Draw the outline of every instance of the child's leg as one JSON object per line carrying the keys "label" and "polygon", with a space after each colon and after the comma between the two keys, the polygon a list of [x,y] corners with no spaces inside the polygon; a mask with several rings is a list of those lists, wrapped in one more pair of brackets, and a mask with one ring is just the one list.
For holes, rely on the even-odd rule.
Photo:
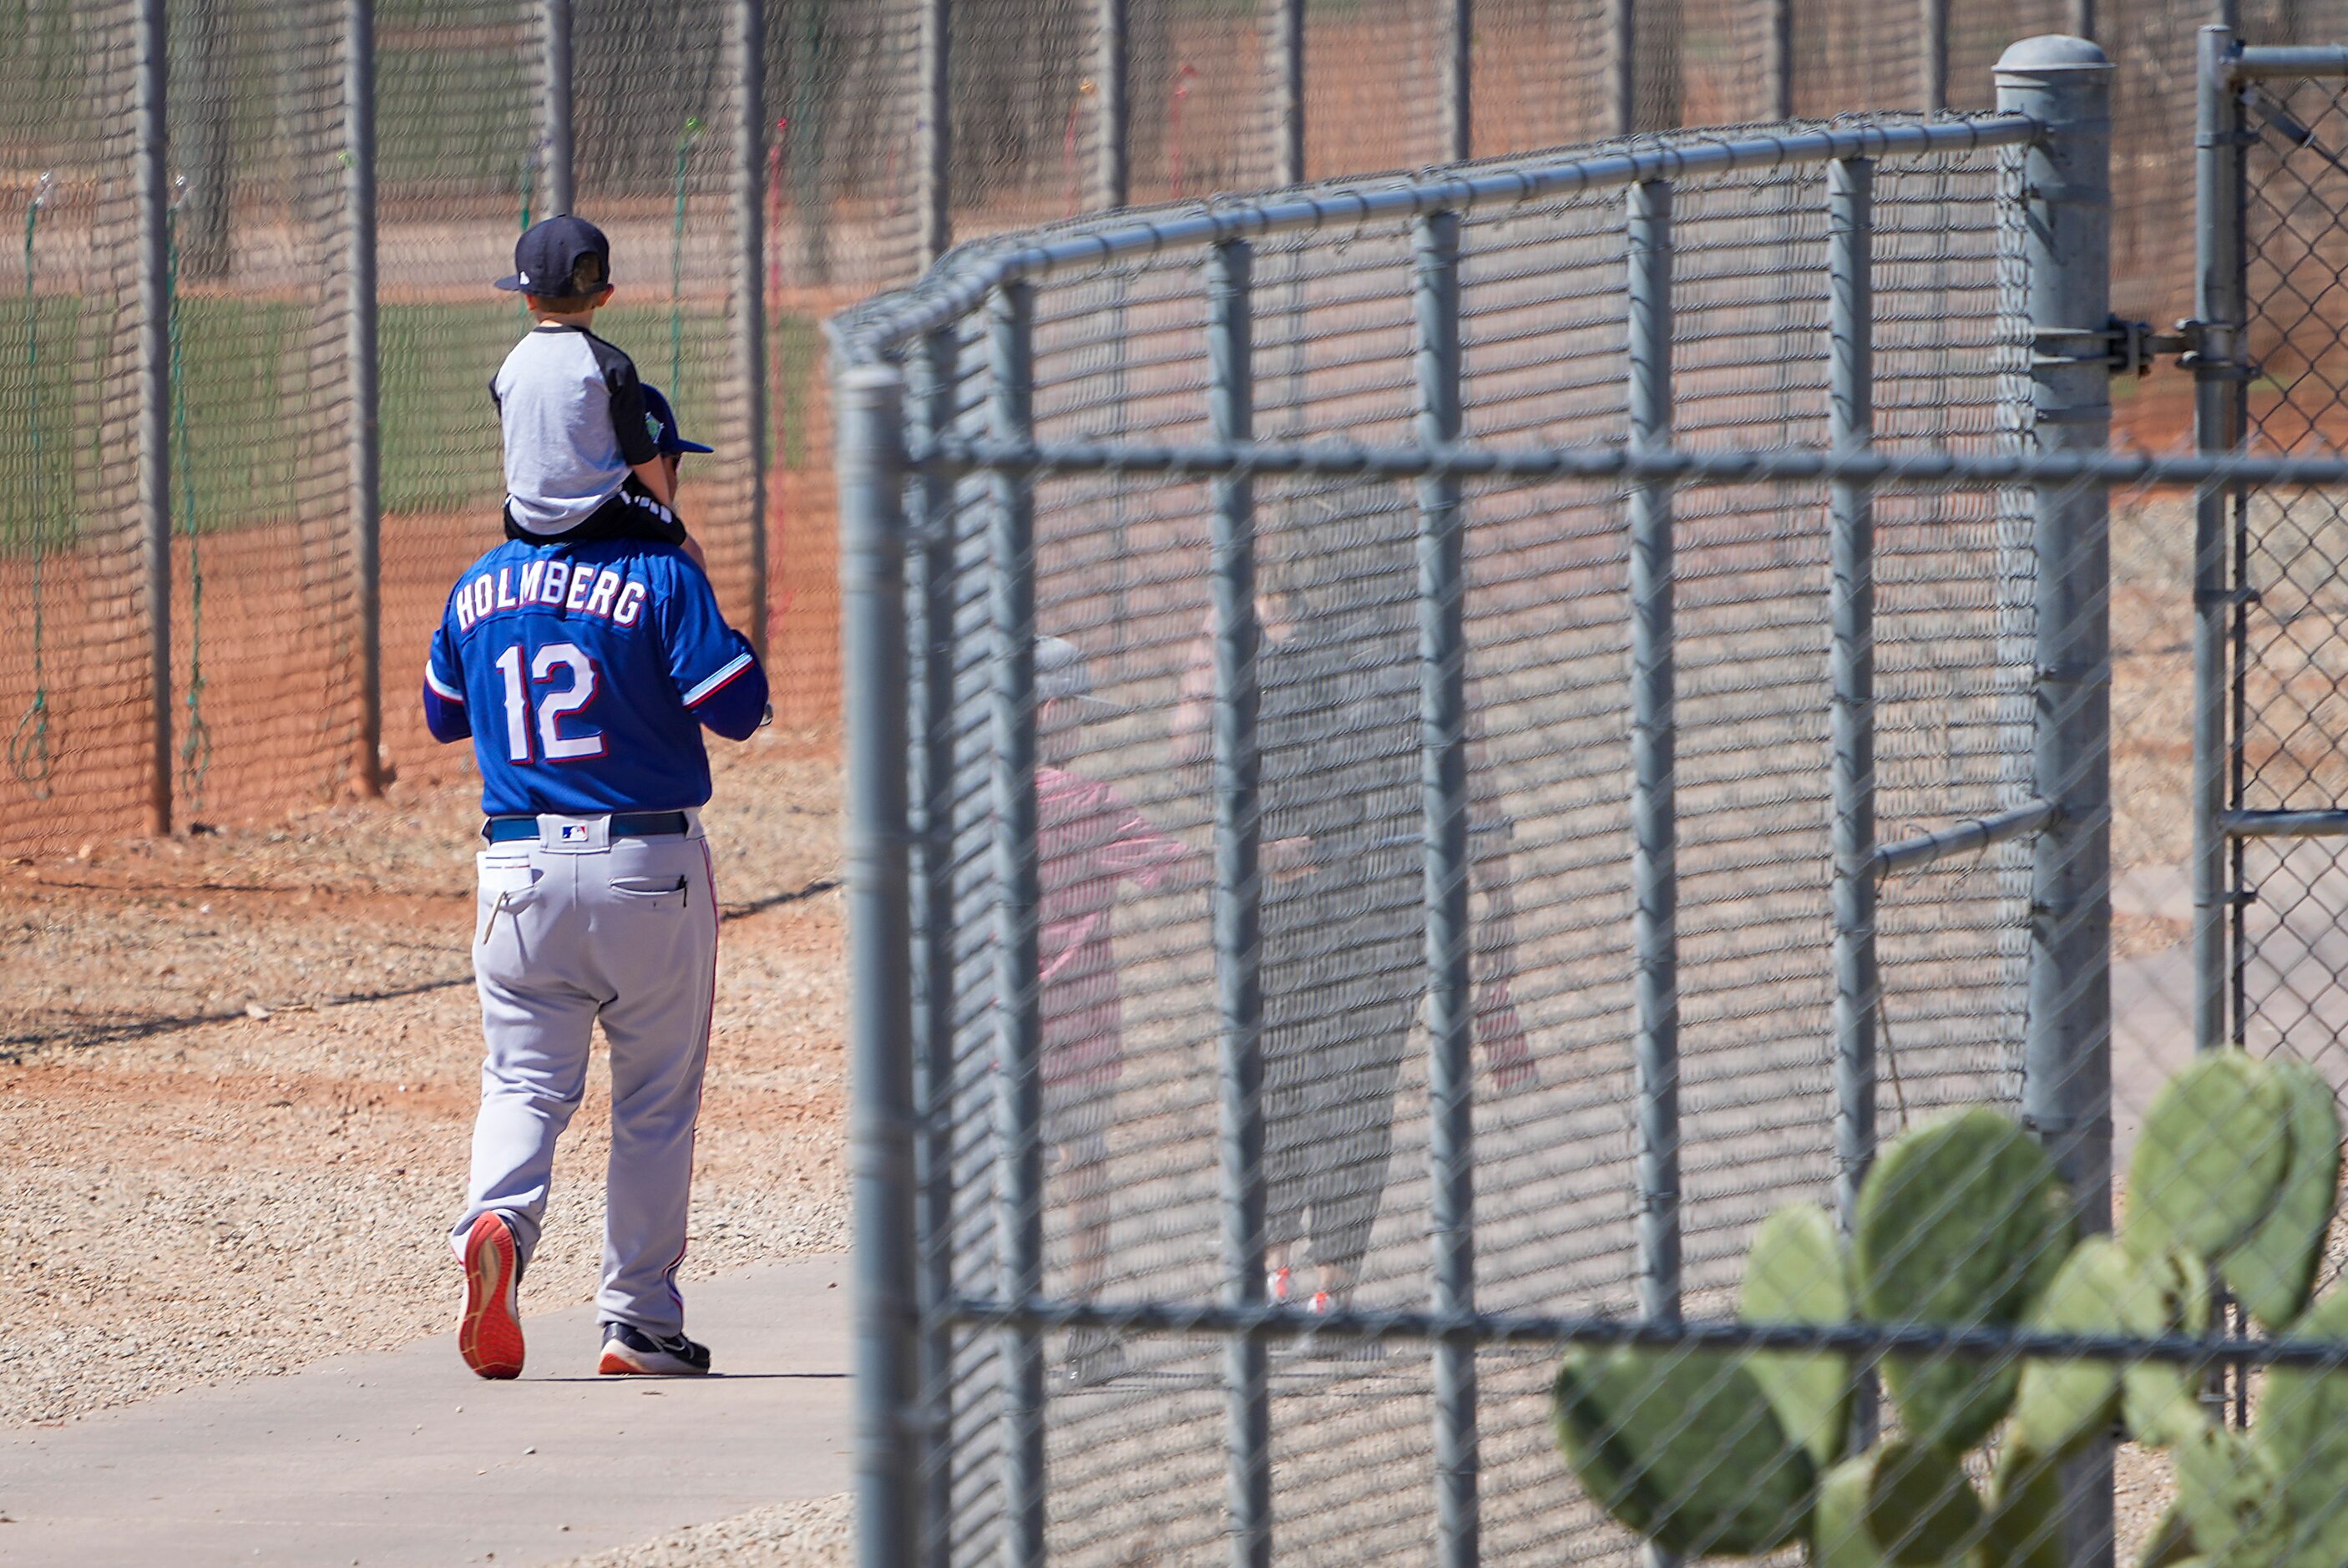
{"label": "child's leg", "polygon": [[1045,1136],[1053,1154],[1052,1198],[1069,1206],[1072,1223],[1072,1285],[1076,1297],[1088,1298],[1096,1295],[1107,1274],[1110,1227],[1110,1174],[1105,1134],[1114,1094],[1114,1084],[1088,1082],[1081,1076],[1044,1084]]}

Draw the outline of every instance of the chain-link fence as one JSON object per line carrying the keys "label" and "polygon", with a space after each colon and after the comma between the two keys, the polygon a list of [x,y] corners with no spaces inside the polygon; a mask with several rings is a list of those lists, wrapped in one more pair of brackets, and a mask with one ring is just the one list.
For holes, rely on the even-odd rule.
{"label": "chain-link fence", "polygon": [[[2348,1348],[2333,1220],[2339,1157],[2328,872],[2267,870],[2272,834],[2336,831],[2329,505],[2348,468],[2329,455],[2333,76],[2265,118],[2250,79],[2284,60],[2211,36],[2209,75],[2268,135],[2249,179],[2253,418],[2299,399],[2302,433],[2250,463],[2205,424],[2206,460],[2108,452],[2115,397],[2155,398],[2183,377],[2128,378],[2147,354],[2189,349],[2204,402],[2243,383],[2222,310],[2173,338],[2113,318],[2112,69],[2090,46],[2039,38],[2001,63],[1997,114],[1860,118],[1670,137],[1055,227],[975,246],[835,323],[846,560],[865,1545],[872,1562],[1636,1561],[1811,1547],[1813,1563],[2337,1562],[2331,1365]],[[2254,1056],[2200,1035],[2196,831],[2223,829],[2260,889],[2234,948]],[[2233,635],[2232,816],[2202,821],[2195,624],[2214,614]],[[2203,592],[2192,518],[2215,507],[2246,593]],[[2241,148],[2202,127],[2203,175]],[[2348,73],[2348,50],[2315,50],[2298,68]]]}
{"label": "chain-link fence", "polygon": [[[414,778],[458,766],[425,738],[406,693],[446,580],[495,527],[496,430],[481,391],[518,318],[486,289],[522,222],[566,199],[612,228],[623,282],[607,326],[720,451],[687,471],[687,516],[705,537],[728,613],[761,623],[782,723],[828,726],[837,707],[839,625],[819,321],[861,294],[907,281],[953,241],[1100,210],[1581,141],[1617,132],[1875,108],[1982,107],[1988,60],[2008,38],[2060,24],[2064,5],[1862,6],[1795,0],[695,0],[649,17],[599,0],[36,0],[0,23],[8,83],[5,212],[30,242],[0,253],[5,491],[25,521],[7,555],[0,691],[24,726],[23,759],[0,777],[0,843],[40,850],[140,825],[265,814],[371,784],[386,766]],[[2162,321],[2187,309],[2191,242],[2168,148],[2190,114],[2195,7],[2178,0],[2109,0],[2097,14],[2120,65],[2115,216],[2119,300],[2129,314]],[[154,201],[140,197],[141,28],[155,30],[168,123]],[[373,158],[353,183],[354,16],[370,19]],[[2127,428],[2157,443],[2182,430],[2188,410],[2157,382],[2120,406]],[[2249,6],[2250,30],[2277,43],[2320,39],[2333,18],[2309,7]],[[378,284],[371,334],[352,304],[368,215]]]}
{"label": "chain-link fence", "polygon": [[[2343,716],[2343,653],[2348,646],[2338,583],[2348,555],[2340,497],[2331,492],[2250,491],[2236,501],[2226,580],[2236,602],[2230,618],[2235,681],[2226,806],[2250,819],[2230,851],[2238,961],[2229,977],[2232,1037],[2263,1054],[2281,1049],[2319,1061],[2336,1061],[2348,1034],[2335,932],[2347,907],[2335,818],[2348,794],[2335,737]],[[2323,256],[2348,208],[2343,79],[2332,76],[2262,77],[2242,85],[2238,111],[2250,142],[2243,191],[2248,381],[2240,406],[2250,441],[2284,452],[2335,451],[2343,422],[2343,337],[2348,323],[2338,300],[2338,272]]]}

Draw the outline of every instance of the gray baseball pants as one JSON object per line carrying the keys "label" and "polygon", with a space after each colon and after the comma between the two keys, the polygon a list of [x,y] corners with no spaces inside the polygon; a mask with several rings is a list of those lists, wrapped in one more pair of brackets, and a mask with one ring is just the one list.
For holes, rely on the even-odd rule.
{"label": "gray baseball pants", "polygon": [[712,1012],[718,918],[710,859],[696,820],[687,836],[610,840],[605,818],[542,816],[540,840],[497,844],[481,852],[473,955],[487,1049],[465,1211],[451,1233],[459,1253],[467,1228],[485,1211],[507,1215],[525,1265],[536,1245],[550,1187],[554,1147],[584,1094],[592,1031],[599,1017],[611,1050],[613,1122],[599,1317],[663,1336],[683,1332],[683,1304],[674,1278],[685,1249],[694,1144]]}

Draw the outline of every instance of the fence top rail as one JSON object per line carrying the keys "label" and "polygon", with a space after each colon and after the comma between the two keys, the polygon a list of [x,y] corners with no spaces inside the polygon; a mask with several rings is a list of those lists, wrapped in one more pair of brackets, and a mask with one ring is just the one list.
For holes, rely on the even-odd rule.
{"label": "fence top rail", "polygon": [[2348,46],[2249,46],[2242,48],[2227,62],[2228,74],[2235,81],[2301,77],[2348,76]]}
{"label": "fence top rail", "polygon": [[1014,282],[1035,282],[1057,272],[1247,239],[1405,220],[1437,211],[1468,211],[1663,181],[1855,159],[1917,158],[2024,145],[2040,139],[2048,127],[2024,114],[1987,113],[1931,119],[1866,119],[1801,126],[1677,133],[1616,145],[1564,150],[1410,177],[1334,184],[1143,213],[1112,212],[1070,225],[979,242],[951,253],[913,287],[880,296],[833,320],[829,328],[840,366],[870,363],[975,310],[994,289]]}
{"label": "fence top rail", "polygon": [[1894,487],[1965,488],[1987,485],[2064,483],[2220,488],[2233,486],[2327,488],[2348,486],[2348,457],[2215,453],[1884,451],[1877,449],[1628,447],[1623,445],[1371,447],[1341,440],[1250,443],[1023,442],[989,438],[932,437],[911,444],[908,462],[942,474],[1073,472],[1143,473],[1197,479],[1225,475],[1311,475],[1358,479],[1399,480],[1436,477],[1532,482],[1614,478],[1715,483],[1853,481]]}

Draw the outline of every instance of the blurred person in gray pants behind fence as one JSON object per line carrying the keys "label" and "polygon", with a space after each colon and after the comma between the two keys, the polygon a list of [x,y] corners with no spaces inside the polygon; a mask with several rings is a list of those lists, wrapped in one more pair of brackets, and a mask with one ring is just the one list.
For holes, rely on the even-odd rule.
{"label": "blurred person in gray pants behind fence", "polygon": [[[1276,1305],[1295,1295],[1295,1249],[1303,1243],[1318,1278],[1303,1300],[1313,1313],[1351,1305],[1384,1194],[1394,1135],[1395,1093],[1426,981],[1425,851],[1412,514],[1323,518],[1267,568],[1259,595],[1260,908],[1267,1295]],[[1470,730],[1471,877],[1486,901],[1474,928],[1475,1027],[1496,1086],[1511,1089],[1532,1079],[1529,1044],[1509,994],[1515,955],[1506,821]],[[1210,758],[1214,628],[1211,616],[1189,653],[1171,731],[1176,762],[1197,770]]]}

